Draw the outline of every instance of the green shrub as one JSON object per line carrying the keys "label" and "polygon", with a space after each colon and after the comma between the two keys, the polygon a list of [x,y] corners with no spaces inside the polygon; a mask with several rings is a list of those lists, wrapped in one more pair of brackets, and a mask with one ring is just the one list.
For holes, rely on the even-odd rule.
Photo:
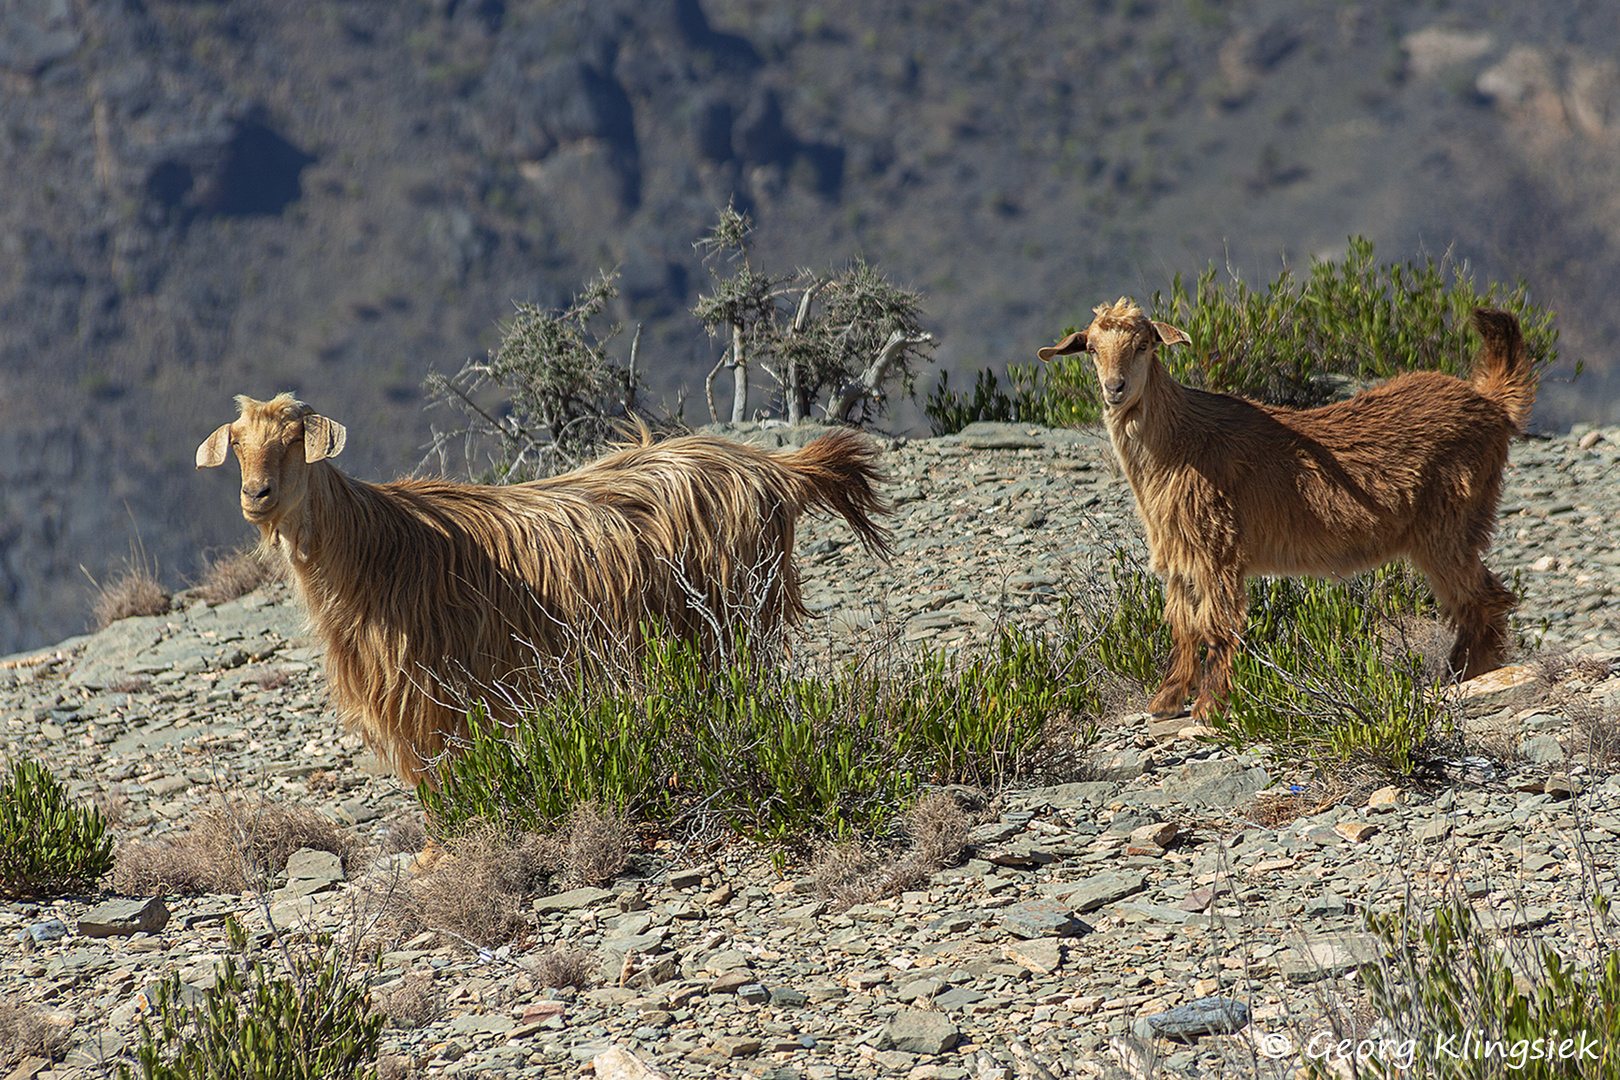
{"label": "green shrub", "polygon": [[972,395],[958,394],[948,388],[948,372],[942,372],[940,380],[925,402],[924,409],[935,435],[953,434],[975,421],[995,421],[1036,424],[1048,427],[1076,427],[1095,422],[1101,411],[1092,388],[1091,363],[1085,355],[1058,357],[1049,363],[1009,364],[1007,370],[1010,394],[1001,390],[996,374],[988,369],[979,370]]}
{"label": "green shrub", "polygon": [[[1353,236],[1343,261],[1313,260],[1303,281],[1286,268],[1263,289],[1252,289],[1238,276],[1221,283],[1213,264],[1200,274],[1190,293],[1178,273],[1167,296],[1155,291],[1148,306],[1151,318],[1176,324],[1192,338],[1189,346],[1163,349],[1158,354],[1172,375],[1184,384],[1273,403],[1308,406],[1331,400],[1347,380],[1382,380],[1404,370],[1435,370],[1461,376],[1470,370],[1478,344],[1468,322],[1475,305],[1499,306],[1519,316],[1532,364],[1538,374],[1556,360],[1558,335],[1551,311],[1531,301],[1522,279],[1510,289],[1493,281],[1482,292],[1475,286],[1469,266],[1447,257],[1375,265],[1373,243]],[[952,393],[942,378],[925,408],[937,435],[947,433],[981,418],[1065,426],[1092,421],[1099,414],[1092,365],[1083,354],[1043,366],[1008,365],[1013,394],[1000,393],[995,374],[982,369],[972,397]]]}
{"label": "green shrub", "polygon": [[[1620,1078],[1620,953],[1609,940],[1605,954],[1583,971],[1562,958],[1545,943],[1508,938],[1509,947],[1517,948],[1532,985],[1520,986],[1506,957],[1495,949],[1467,903],[1456,900],[1415,925],[1409,915],[1369,916],[1369,924],[1393,959],[1361,969],[1374,1012],[1390,1026],[1382,1040],[1401,1052],[1371,1056],[1366,1063],[1375,1075],[1452,1077],[1469,1080],[1508,1076]],[[1606,915],[1607,899],[1598,897],[1598,917]]]}
{"label": "green shrub", "polygon": [[0,896],[13,897],[54,895],[91,889],[113,865],[112,841],[101,814],[95,808],[71,804],[64,786],[43,766],[27,759],[13,762],[10,778],[0,785]]}
{"label": "green shrub", "polygon": [[[1402,774],[1410,773],[1421,750],[1444,727],[1444,706],[1427,688],[1425,657],[1411,642],[1414,629],[1432,618],[1432,606],[1421,578],[1399,563],[1335,584],[1307,578],[1255,579],[1249,582],[1249,615],[1242,648],[1233,665],[1230,700],[1213,725],[1237,746],[1266,742],[1300,756],[1363,760]],[[1095,636],[1097,657],[1103,666],[1150,689],[1158,687],[1170,655],[1171,637],[1163,618],[1163,584],[1119,550],[1109,568],[1112,602],[1082,614]]]}
{"label": "green shrub", "polygon": [[930,653],[878,671],[853,665],[827,679],[782,672],[739,646],[727,662],[715,665],[689,644],[671,641],[650,649],[635,683],[586,677],[539,702],[512,730],[503,729],[475,711],[472,739],[440,770],[440,787],[419,790],[423,803],[440,828],[454,831],[477,821],[499,821],[511,828],[545,831],[580,803],[592,802],[636,816],[669,818],[699,806],[744,835],[773,842],[875,827],[912,798],[919,781],[999,784],[1035,762],[1051,720],[1094,713],[1097,704],[1077,642],[1006,633],[983,654],[961,657]]}
{"label": "green shrub", "polygon": [[[231,956],[216,965],[216,983],[188,1002],[177,972],[160,982],[150,1014],[142,1017],[135,1055],[142,1080],[317,1080],[376,1077],[375,1057],[386,1014],[371,1011],[368,986],[353,977],[350,962],[328,942],[323,954],[290,952],[291,974],[275,976],[260,959],[240,968]],[[234,921],[227,924],[235,948],[242,949],[246,938]],[[119,1069],[120,1080],[129,1080],[135,1074],[126,1064]]]}

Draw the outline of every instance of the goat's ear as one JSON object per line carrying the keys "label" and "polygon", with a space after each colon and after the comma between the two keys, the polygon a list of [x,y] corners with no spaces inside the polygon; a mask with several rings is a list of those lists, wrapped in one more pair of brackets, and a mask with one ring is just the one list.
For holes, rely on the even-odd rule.
{"label": "goat's ear", "polygon": [[229,450],[230,442],[231,424],[219,426],[198,448],[196,454],[196,468],[220,466],[225,460]]}
{"label": "goat's ear", "polygon": [[312,463],[339,455],[346,444],[346,430],[344,426],[320,415],[311,414],[304,417],[304,440],[306,463]]}
{"label": "goat's ear", "polygon": [[1049,361],[1056,356],[1085,352],[1088,348],[1084,330],[1070,334],[1055,346],[1050,346],[1039,349],[1037,354],[1040,360]]}
{"label": "goat's ear", "polygon": [[1191,344],[1191,339],[1185,332],[1169,323],[1154,321],[1153,325],[1161,342],[1168,345]]}

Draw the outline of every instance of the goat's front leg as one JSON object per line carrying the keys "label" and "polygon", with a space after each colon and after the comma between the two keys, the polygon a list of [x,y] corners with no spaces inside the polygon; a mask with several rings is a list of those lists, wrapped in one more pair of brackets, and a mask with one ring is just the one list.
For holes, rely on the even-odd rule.
{"label": "goat's front leg", "polygon": [[1172,634],[1172,654],[1166,678],[1150,703],[1151,714],[1158,720],[1185,714],[1187,700],[1197,682],[1199,655],[1202,638],[1194,624],[1196,602],[1191,582],[1183,575],[1171,574],[1166,581],[1165,617]]}
{"label": "goat's front leg", "polygon": [[1232,668],[1246,621],[1247,597],[1242,570],[1223,567],[1201,592],[1194,621],[1208,649],[1199,695],[1192,711],[1192,718],[1201,721],[1208,719],[1213,712],[1225,706],[1229,691]]}

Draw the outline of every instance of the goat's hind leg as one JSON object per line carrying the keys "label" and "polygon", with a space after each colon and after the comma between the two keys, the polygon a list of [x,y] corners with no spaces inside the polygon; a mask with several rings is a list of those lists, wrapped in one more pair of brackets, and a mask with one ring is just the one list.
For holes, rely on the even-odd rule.
{"label": "goat's hind leg", "polygon": [[1172,636],[1172,653],[1165,679],[1150,703],[1150,710],[1154,718],[1162,719],[1183,715],[1187,712],[1186,704],[1197,683],[1200,649],[1203,639],[1194,626],[1195,600],[1191,584],[1187,579],[1173,574],[1166,582],[1164,615]]}
{"label": "goat's hind leg", "polygon": [[1448,560],[1413,557],[1430,582],[1444,619],[1456,627],[1457,636],[1448,661],[1451,669],[1463,682],[1501,666],[1507,658],[1509,646],[1507,614],[1517,605],[1517,599],[1483,563],[1476,552]]}

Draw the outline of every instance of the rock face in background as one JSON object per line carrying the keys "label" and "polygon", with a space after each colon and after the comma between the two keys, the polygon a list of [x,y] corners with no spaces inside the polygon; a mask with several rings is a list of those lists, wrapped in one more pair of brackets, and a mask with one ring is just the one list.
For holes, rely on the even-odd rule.
{"label": "rock face in background", "polygon": [[0,653],[57,640],[84,627],[90,575],[112,577],[138,541],[172,586],[197,573],[202,553],[246,539],[228,470],[200,476],[190,468],[196,442],[232,415],[231,395],[292,389],[350,428],[344,467],[374,480],[416,468],[429,432],[420,379],[488,349],[515,300],[560,303],[601,267],[621,269],[620,321],[646,324],[641,355],[657,398],[698,384],[719,350],[686,314],[709,278],[692,245],[731,198],[755,218],[757,262],[773,270],[834,266],[859,253],[925,294],[940,366],[956,373],[1021,361],[1101,299],[1149,294],[1214,259],[1258,281],[1367,234],[1385,260],[1450,251],[1483,278],[1524,278],[1559,311],[1564,354],[1589,364],[1581,392],[1545,386],[1538,416],[1543,424],[1614,417],[1616,316],[1603,286],[1620,272],[1620,79],[1615,28],[1595,4],[1549,19],[1539,4],[1456,0],[1441,18],[1419,0],[1365,0],[1303,11],[1283,0],[1244,0],[1198,10],[1167,0],[1086,6],[952,2],[873,6],[839,0],[803,7],[724,0],[333,0],[317,7],[267,0],[82,4],[16,0],[0,12]]}

